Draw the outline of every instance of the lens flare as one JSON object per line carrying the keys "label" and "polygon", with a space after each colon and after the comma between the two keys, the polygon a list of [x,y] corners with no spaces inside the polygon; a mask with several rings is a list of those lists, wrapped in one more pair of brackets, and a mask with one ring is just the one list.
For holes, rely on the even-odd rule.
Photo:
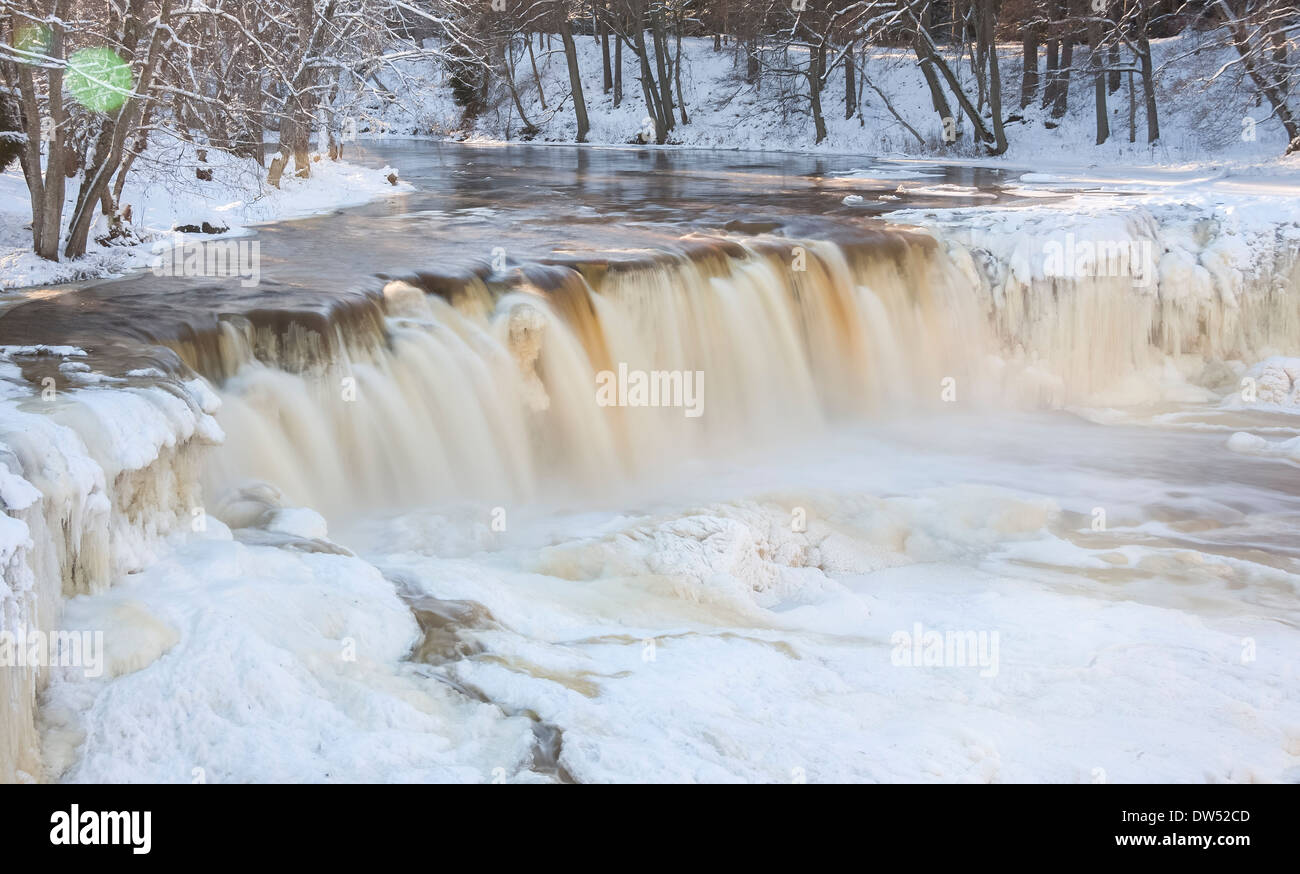
{"label": "lens flare", "polygon": [[18,27],[14,33],[13,46],[21,53],[34,56],[48,55],[52,42],[52,32],[49,27],[43,24],[37,23]]}
{"label": "lens flare", "polygon": [[108,47],[93,47],[78,50],[69,57],[66,84],[74,99],[87,109],[98,112],[111,112],[119,108],[131,94],[133,79],[129,65]]}

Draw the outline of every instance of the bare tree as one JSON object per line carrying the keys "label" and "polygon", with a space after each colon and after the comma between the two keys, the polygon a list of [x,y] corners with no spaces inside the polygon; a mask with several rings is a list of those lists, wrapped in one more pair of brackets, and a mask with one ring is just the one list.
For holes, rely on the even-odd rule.
{"label": "bare tree", "polygon": [[1295,39],[1300,22],[1300,12],[1293,3],[1282,0],[1214,0],[1211,6],[1212,12],[1220,17],[1232,46],[1247,76],[1257,90],[1268,102],[1288,136],[1287,155],[1300,151],[1300,124],[1289,102],[1297,72],[1297,65],[1288,49]]}
{"label": "bare tree", "polygon": [[577,143],[585,142],[590,128],[586,104],[583,92],[577,51],[572,32],[570,21],[571,10],[565,0],[560,0],[557,13],[558,25],[564,49],[577,125]]}

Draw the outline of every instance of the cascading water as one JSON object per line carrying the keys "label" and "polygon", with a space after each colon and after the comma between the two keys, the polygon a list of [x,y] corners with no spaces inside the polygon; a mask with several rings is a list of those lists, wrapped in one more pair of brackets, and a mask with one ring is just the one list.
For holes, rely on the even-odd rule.
{"label": "cascading water", "polygon": [[[292,501],[332,514],[348,508],[480,495],[516,500],[565,483],[593,487],[646,470],[667,460],[815,431],[827,417],[862,415],[898,402],[924,403],[937,396],[941,375],[980,368],[992,348],[979,327],[978,304],[921,238],[900,234],[884,252],[850,255],[828,242],[731,244],[699,259],[683,257],[604,265],[597,280],[569,267],[529,271],[488,310],[479,296],[459,296],[460,307],[405,281],[392,281],[383,289],[387,323],[384,342],[338,342],[339,357],[290,372],[276,361],[258,361],[252,339],[231,322],[223,323],[224,369],[234,374],[223,387],[222,424],[228,439],[214,460],[210,488],[246,477],[273,483]],[[689,415],[682,402],[641,409],[616,405],[618,369],[626,373],[671,372],[676,393],[686,378],[702,415]],[[612,374],[610,406],[596,400],[601,372]],[[925,356],[908,355],[906,349],[935,349]]]}
{"label": "cascading water", "polygon": [[[900,228],[841,242],[759,238],[692,241],[690,254],[671,257],[649,253],[525,267],[504,284],[475,277],[449,284],[418,276],[394,280],[345,319],[224,319],[213,336],[168,341],[183,363],[176,376],[140,371],[61,393],[56,403],[18,397],[0,425],[6,471],[0,492],[10,516],[0,603],[4,628],[57,628],[61,599],[101,590],[117,577],[149,565],[158,539],[207,512],[235,528],[265,526],[277,506],[313,508],[333,520],[370,511],[462,500],[504,504],[598,492],[613,482],[648,477],[682,459],[719,455],[740,447],[790,444],[835,422],[941,405],[949,379],[963,402],[996,405],[1077,403],[1115,386],[1127,375],[1176,355],[1249,360],[1282,345],[1300,346],[1300,284],[1294,251],[1279,251],[1267,275],[1226,277],[1165,266],[1162,282],[1145,291],[1120,278],[1024,279],[1014,264],[953,234],[933,236]],[[0,782],[42,777],[34,704],[46,671],[0,671]],[[677,373],[674,391],[699,374],[692,399],[645,408],[597,402],[602,373]],[[23,355],[72,359],[39,349]]]}

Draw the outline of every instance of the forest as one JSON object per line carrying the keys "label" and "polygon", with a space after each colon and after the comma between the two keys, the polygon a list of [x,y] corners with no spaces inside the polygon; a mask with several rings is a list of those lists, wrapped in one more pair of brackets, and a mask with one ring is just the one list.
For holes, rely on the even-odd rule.
{"label": "forest", "polygon": [[[925,120],[898,111],[898,96],[874,79],[872,57],[885,52],[923,74],[942,146],[996,156],[1029,127],[1052,128],[1073,107],[1094,106],[1097,145],[1125,133],[1114,130],[1117,105],[1126,107],[1129,139],[1160,142],[1162,113],[1151,41],[1191,31],[1208,35],[1188,57],[1166,61],[1166,68],[1198,63],[1194,55],[1219,46],[1225,59],[1209,78],[1232,77],[1287,134],[1287,154],[1300,149],[1300,126],[1294,109],[1300,11],[1286,0],[741,0],[482,0],[123,0],[21,0],[0,5],[0,169],[20,162],[32,201],[32,248],[45,259],[84,255],[100,214],[100,242],[131,236],[130,218],[119,206],[125,181],[152,138],[163,136],[194,144],[201,162],[210,149],[257,161],[274,187],[284,173],[311,175],[314,139],[334,158],[344,142],[368,131],[364,106],[401,102],[429,62],[442,71],[464,126],[502,105],[519,116],[512,136],[527,140],[538,130],[528,107],[548,107],[538,56],[563,53],[568,93],[550,94],[551,104],[573,118],[576,143],[587,141],[590,123],[581,40],[598,46],[600,89],[616,107],[631,101],[644,116],[627,141],[670,144],[696,111],[683,94],[683,40],[708,40],[738,86],[806,121],[813,145],[826,139],[828,118],[860,116],[864,103],[882,105],[919,146],[926,146]],[[1007,46],[1019,46],[1015,82],[1005,73]]]}

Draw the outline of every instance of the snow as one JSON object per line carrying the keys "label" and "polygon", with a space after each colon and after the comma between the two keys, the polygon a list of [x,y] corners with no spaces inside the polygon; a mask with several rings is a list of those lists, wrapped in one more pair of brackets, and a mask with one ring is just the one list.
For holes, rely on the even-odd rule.
{"label": "snow", "polygon": [[[560,766],[577,781],[845,782],[850,781],[1001,782],[1265,781],[1294,779],[1294,729],[1300,706],[1288,690],[1292,633],[1272,615],[1271,588],[1296,578],[1251,562],[1193,553],[1150,537],[1119,549],[1081,545],[1066,517],[1095,499],[1112,507],[1112,527],[1122,537],[1129,511],[1170,499],[1168,487],[1095,472],[1076,505],[1070,471],[1014,459],[928,452],[918,429],[885,434],[855,430],[766,467],[736,459],[642,495],[642,509],[571,511],[541,505],[512,512],[509,532],[483,536],[488,508],[432,509],[362,521],[346,535],[361,558],[233,543],[223,525],[177,542],[164,560],[100,595],[69,602],[67,628],[102,628],[117,653],[103,679],[67,672],[52,686],[43,721],[50,766],[66,780],[188,780],[198,767],[209,781],[533,781],[530,714],[560,732]],[[456,632],[460,647],[486,656],[422,664],[407,660],[421,635],[396,593],[481,605]],[[896,636],[920,627],[948,633],[997,633],[993,665],[910,667],[894,658]],[[1127,573],[1160,566],[1158,586],[1114,591]],[[971,483],[971,477],[1035,483],[1032,491]],[[1054,433],[1084,446],[1096,438],[1086,429]],[[791,507],[807,509],[807,531],[791,530]],[[682,499],[712,493],[744,496],[691,505]],[[976,442],[1000,439],[994,424]],[[1260,657],[1242,657],[1246,638]]]}
{"label": "snow", "polygon": [[1253,380],[1256,388],[1254,403],[1258,405],[1287,408],[1300,408],[1300,358],[1291,358],[1280,356],[1273,356],[1256,364],[1247,371],[1243,379]]}
{"label": "snow", "polygon": [[[1016,120],[1007,122],[1008,152],[999,159],[987,159],[974,146],[968,120],[958,120],[964,135],[955,145],[944,145],[943,127],[912,51],[872,46],[864,72],[926,141],[922,145],[901,126],[869,85],[861,84],[862,117],[844,118],[843,68],[832,71],[822,96],[828,137],[817,145],[806,100],[782,101],[781,89],[807,89],[801,80],[765,76],[757,90],[743,81],[744,60],[737,65],[734,45],[715,53],[711,39],[684,38],[681,83],[690,122],[671,131],[669,144],[725,150],[798,151],[1006,163],[1040,171],[1055,163],[1101,167],[1113,165],[1246,165],[1277,161],[1288,147],[1283,126],[1256,103],[1231,50],[1207,45],[1216,35],[1190,32],[1152,43],[1162,135],[1155,147],[1146,145],[1146,118],[1140,83],[1137,88],[1136,143],[1129,143],[1127,86],[1109,96],[1112,136],[1106,144],[1095,148],[1094,101],[1085,75],[1072,80],[1069,112],[1053,130],[1046,127],[1047,116],[1036,103],[1020,111],[1021,45],[1008,43],[999,46],[1005,115]],[[523,125],[504,87],[498,104],[466,123],[464,109],[453,103],[445,69],[432,61],[404,66],[396,99],[373,98],[355,119],[361,136],[430,135],[470,141],[518,140]],[[583,36],[576,40],[591,129],[586,140],[594,144],[626,144],[637,140],[646,126],[647,110],[640,92],[638,62],[632,52],[624,52],[623,102],[614,108],[612,94],[603,93],[601,53],[595,40]],[[566,62],[557,42],[552,51],[537,50],[537,63],[548,108],[543,110],[528,61],[518,63],[516,85],[529,120],[541,130],[532,142],[573,143],[577,137]],[[956,68],[962,83],[974,90],[965,63]],[[1253,141],[1244,137],[1244,118],[1255,120]],[[794,65],[806,63],[806,53],[793,52]],[[1086,47],[1075,62],[1086,64]],[[1228,69],[1224,75],[1212,75],[1220,66]]]}
{"label": "snow", "polygon": [[1236,432],[1227,442],[1228,448],[1235,452],[1266,457],[1281,457],[1300,463],[1300,436],[1281,441],[1270,441],[1262,437],[1244,432]]}
{"label": "snow", "polygon": [[[391,183],[387,177],[396,171],[390,167],[377,169],[321,159],[312,163],[312,175],[306,180],[286,172],[278,189],[268,185],[257,163],[208,149],[206,164],[200,165],[190,143],[167,143],[159,136],[135,165],[123,192],[120,207],[132,209],[131,228],[137,239],[133,243],[101,245],[93,239],[106,233],[100,216],[84,258],[48,262],[32,253],[30,200],[21,170],[16,166],[0,176],[0,289],[54,284],[105,277],[148,268],[155,262],[160,247],[180,244],[197,236],[176,231],[177,227],[209,225],[226,231],[199,238],[210,239],[241,235],[257,224],[314,215],[412,190],[406,182]],[[199,165],[212,170],[212,181],[197,180],[193,174]],[[77,185],[70,179],[65,219],[70,215]]]}
{"label": "snow", "polygon": [[[1164,399],[1188,402],[1222,399],[1227,405],[1241,386],[1223,380],[1249,376],[1261,382],[1259,404],[1281,396],[1294,383],[1278,353],[1295,352],[1289,327],[1293,322],[1295,282],[1300,281],[1300,174],[1280,168],[1258,175],[1115,166],[1103,172],[1057,167],[1051,175],[1022,174],[1019,184],[1034,199],[997,207],[899,209],[882,216],[891,223],[927,229],[939,242],[992,319],[1013,376],[1041,375],[1040,401],[1121,407]],[[846,179],[875,177],[871,169],[845,174]],[[1064,385],[1088,390],[1062,393]]]}
{"label": "snow", "polygon": [[[180,545],[170,556],[101,597],[70,600],[63,625],[69,629],[106,629],[111,662],[104,678],[68,677],[54,684],[43,711],[47,763],[67,780],[97,782],[238,782],[259,781],[354,782],[487,782],[496,766],[516,771],[531,753],[532,730],[526,717],[503,718],[494,707],[465,698],[447,686],[421,679],[418,666],[402,661],[420,636],[415,621],[377,570],[354,558],[239,544],[214,520],[206,537]],[[89,711],[98,712],[93,725],[85,721]]]}
{"label": "snow", "polygon": [[68,346],[56,346],[37,344],[38,345],[8,346],[0,346],[0,357],[9,358],[16,356],[52,356],[65,358],[72,357],[86,357],[86,352],[78,347]]}
{"label": "snow", "polygon": [[329,535],[326,521],[320,514],[308,508],[289,508],[277,510],[272,516],[266,527],[270,531],[288,534],[305,539],[325,539]]}
{"label": "snow", "polygon": [[[193,447],[221,441],[223,434],[204,406],[215,409],[212,389],[188,390],[183,386],[118,389],[92,387],[60,391],[49,397],[26,382],[11,360],[16,356],[51,355],[74,359],[86,353],[73,347],[9,347],[0,358],[4,389],[0,396],[0,495],[6,515],[0,516],[0,632],[19,635],[56,629],[63,597],[96,590],[157,560],[161,539],[198,501],[193,465]],[[0,672],[0,736],[0,781],[26,779],[41,772],[35,754],[35,692],[45,681],[44,666],[9,667]],[[75,376],[98,376],[92,372],[77,370]]]}

